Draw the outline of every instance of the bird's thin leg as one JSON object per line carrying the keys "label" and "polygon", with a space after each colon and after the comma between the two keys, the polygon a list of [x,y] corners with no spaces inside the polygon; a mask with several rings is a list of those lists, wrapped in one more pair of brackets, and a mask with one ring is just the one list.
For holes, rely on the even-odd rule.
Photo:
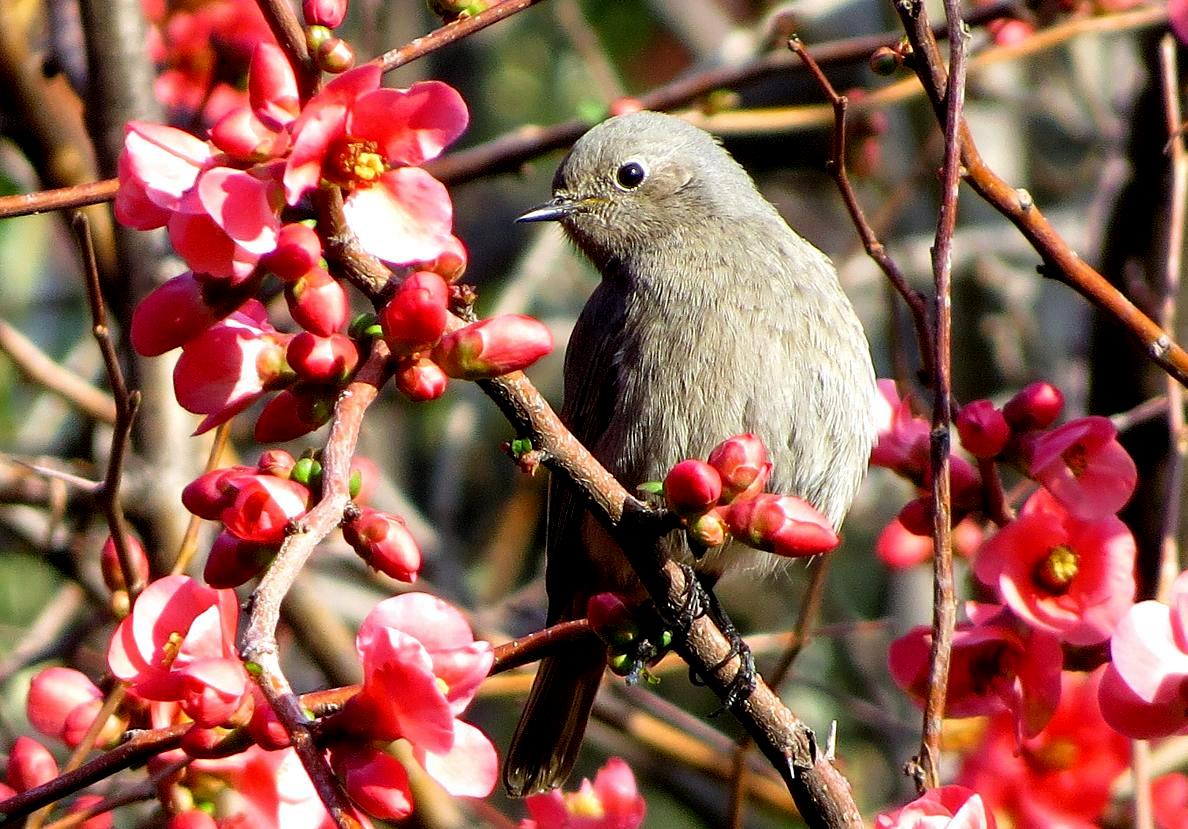
{"label": "bird's thin leg", "polygon": [[[677,619],[677,629],[683,635],[687,635],[693,621],[707,614],[718,626],[730,645],[729,651],[724,658],[707,670],[711,675],[735,657],[740,659],[739,669],[727,687],[721,707],[710,715],[715,717],[751,695],[756,685],[754,657],[749,647],[742,638],[712,590],[712,575],[704,579],[687,565],[681,565],[686,579],[686,588],[681,611]],[[697,685],[704,685],[705,681],[690,668],[690,681]]]}

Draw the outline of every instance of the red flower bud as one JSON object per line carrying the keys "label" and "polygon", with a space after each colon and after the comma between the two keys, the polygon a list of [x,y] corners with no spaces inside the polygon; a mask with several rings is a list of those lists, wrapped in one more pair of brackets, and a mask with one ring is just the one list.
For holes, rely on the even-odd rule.
{"label": "red flower bud", "polygon": [[934,523],[931,496],[924,496],[908,502],[900,511],[898,515],[898,520],[905,530],[913,535],[932,538],[934,530]]}
{"label": "red flower bud", "polygon": [[735,502],[726,512],[726,519],[735,538],[753,547],[787,557],[808,556],[829,552],[841,542],[828,520],[808,502],[796,496],[772,494],[760,494],[751,499]]}
{"label": "red flower bud", "polygon": [[702,549],[708,549],[720,546],[725,542],[729,529],[719,509],[714,509],[690,521],[686,531],[691,544]]}
{"label": "red flower bud", "polygon": [[1010,426],[1017,431],[1025,431],[1045,428],[1053,423],[1059,416],[1063,406],[1063,395],[1057,387],[1044,381],[1038,381],[1027,386],[1011,398],[1003,407],[1003,415]]}
{"label": "red flower bud", "polygon": [[257,470],[247,466],[234,466],[216,469],[203,474],[184,488],[181,497],[183,505],[194,515],[207,520],[219,520],[222,511],[232,504],[237,493],[236,480],[240,477],[251,477]]}
{"label": "red flower bud", "polygon": [[444,336],[433,351],[432,358],[450,377],[473,380],[494,377],[524,369],[553,349],[552,335],[544,324],[527,315],[504,315],[473,323]]}
{"label": "red flower bud", "polygon": [[343,537],[369,566],[397,580],[411,583],[415,581],[422,559],[419,547],[400,517],[369,508],[364,508],[358,518],[343,525]]}
{"label": "red flower bud", "polygon": [[319,265],[322,254],[321,240],[313,228],[301,223],[290,223],[281,227],[275,249],[261,258],[261,265],[285,282],[295,282]]}
{"label": "red flower bud", "polygon": [[664,485],[664,495],[669,508],[681,515],[689,516],[704,513],[716,504],[722,492],[722,480],[717,470],[709,464],[698,459],[687,459],[675,465],[665,478]]}
{"label": "red flower bud", "polygon": [[334,29],[340,25],[345,16],[347,8],[347,0],[303,0],[302,7],[306,24],[310,26],[325,26]]}
{"label": "red flower bud", "polygon": [[723,484],[722,503],[729,503],[742,497],[748,498],[762,492],[767,483],[771,467],[764,444],[758,436],[751,432],[731,437],[719,444],[709,455],[708,463],[718,471]]}
{"label": "red flower bud", "polygon": [[262,573],[276,554],[275,546],[257,544],[240,539],[224,530],[217,536],[210,549],[204,569],[203,578],[209,586],[217,589],[238,587]]}
{"label": "red flower bud", "polygon": [[[100,558],[102,575],[105,585],[112,591],[122,590],[127,592],[128,588],[114,540],[109,536],[102,549]],[[149,578],[149,562],[142,543],[135,536],[127,535],[126,542],[134,572],[133,577],[143,586]]]}
{"label": "red flower bud", "polygon": [[7,775],[8,783],[19,793],[48,782],[57,777],[59,772],[57,764],[50,752],[40,742],[25,736],[20,736],[14,741],[8,757]]}
{"label": "red flower bud", "polygon": [[296,461],[292,454],[282,449],[269,449],[262,453],[257,463],[257,469],[260,473],[286,479],[290,477]]}
{"label": "red flower bud", "polygon": [[586,615],[591,628],[602,640],[613,646],[622,647],[637,638],[639,633],[638,627],[629,609],[617,595],[607,592],[602,592],[590,597],[587,603]]}
{"label": "red flower bud", "polygon": [[271,443],[291,440],[318,429],[328,421],[333,411],[333,403],[324,393],[313,389],[296,390],[286,389],[276,395],[261,411],[254,428],[254,438],[261,443]]}
{"label": "red flower bud", "polygon": [[419,270],[403,281],[392,298],[379,313],[379,319],[385,339],[395,355],[409,354],[432,345],[440,339],[445,330],[448,311],[449,287],[439,274]]}
{"label": "red flower bud", "polygon": [[306,331],[298,333],[289,343],[286,352],[287,362],[300,378],[315,383],[339,385],[345,382],[357,365],[359,356],[354,341],[345,335],[336,333],[323,338]]}
{"label": "red flower bud", "polygon": [[254,115],[250,107],[240,106],[232,109],[217,121],[210,131],[210,139],[213,144],[231,157],[244,162],[256,163],[283,156],[289,148],[290,136],[287,131],[276,132],[265,125]]}
{"label": "red flower bud", "polygon": [[301,327],[317,335],[326,337],[340,330],[346,324],[349,313],[349,300],[343,287],[326,271],[320,267],[314,267],[295,282],[288,284],[285,290],[285,297],[292,317]]}
{"label": "red flower bud", "polygon": [[1006,419],[1000,411],[988,400],[976,400],[965,405],[957,415],[956,426],[963,447],[976,457],[984,459],[994,458],[1003,450],[1011,436],[1011,431]]}
{"label": "red flower bud", "polygon": [[435,363],[425,357],[415,362],[410,363],[396,373],[394,380],[397,388],[410,399],[417,403],[438,398],[443,394],[448,384],[448,378],[443,370]]}

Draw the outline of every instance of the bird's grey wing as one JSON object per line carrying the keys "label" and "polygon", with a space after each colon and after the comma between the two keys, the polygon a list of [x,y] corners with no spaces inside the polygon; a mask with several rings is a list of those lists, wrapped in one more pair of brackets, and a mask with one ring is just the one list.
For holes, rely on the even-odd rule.
{"label": "bird's grey wing", "polygon": [[[592,452],[615,416],[619,393],[619,376],[622,358],[620,346],[625,313],[624,295],[621,288],[604,280],[593,293],[579,317],[571,334],[565,361],[565,390],[561,418],[574,436]],[[584,615],[584,600],[595,577],[588,554],[582,547],[582,525],[587,512],[580,496],[569,481],[555,475],[550,479],[546,535],[547,555],[546,586],[550,598],[549,624],[561,619]],[[573,601],[581,601],[581,608],[569,606]]]}

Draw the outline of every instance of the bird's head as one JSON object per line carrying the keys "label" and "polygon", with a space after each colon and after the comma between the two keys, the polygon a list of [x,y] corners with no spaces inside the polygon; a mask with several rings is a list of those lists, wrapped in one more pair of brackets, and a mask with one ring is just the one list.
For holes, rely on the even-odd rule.
{"label": "bird's head", "polygon": [[552,200],[518,218],[519,222],[560,221],[569,235],[596,263],[614,258],[629,259],[643,246],[652,246],[677,232],[693,235],[704,225],[701,220],[713,216],[726,219],[743,209],[767,209],[747,174],[709,134],[673,116],[645,111],[614,117],[594,127],[573,146],[554,176]]}

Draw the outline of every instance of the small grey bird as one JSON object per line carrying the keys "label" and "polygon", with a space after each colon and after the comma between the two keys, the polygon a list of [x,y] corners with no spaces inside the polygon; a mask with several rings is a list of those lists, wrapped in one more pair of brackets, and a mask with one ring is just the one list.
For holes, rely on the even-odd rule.
{"label": "small grey bird", "polygon": [[[575,435],[628,488],[663,477],[672,466],[688,457],[704,458],[717,443],[734,434],[754,431],[767,444],[774,467],[769,490],[805,497],[838,527],[863,478],[874,436],[875,378],[865,334],[828,258],[788,227],[743,169],[709,134],[667,114],[639,112],[613,118],[591,129],[574,146],[555,173],[552,201],[522,216],[519,221],[557,221],[603,276],[577,320],[566,352],[563,420]],[[559,787],[572,769],[606,662],[606,648],[597,643],[548,656],[542,662],[504,763],[503,784],[513,797]],[[643,602],[644,592],[620,550],[565,482],[554,476],[549,493],[546,578],[549,624],[584,617],[588,597],[606,590]],[[702,581],[711,582],[727,568],[774,569],[776,557],[731,543],[695,561],[681,534],[673,533],[667,541],[670,555],[693,566]]]}

